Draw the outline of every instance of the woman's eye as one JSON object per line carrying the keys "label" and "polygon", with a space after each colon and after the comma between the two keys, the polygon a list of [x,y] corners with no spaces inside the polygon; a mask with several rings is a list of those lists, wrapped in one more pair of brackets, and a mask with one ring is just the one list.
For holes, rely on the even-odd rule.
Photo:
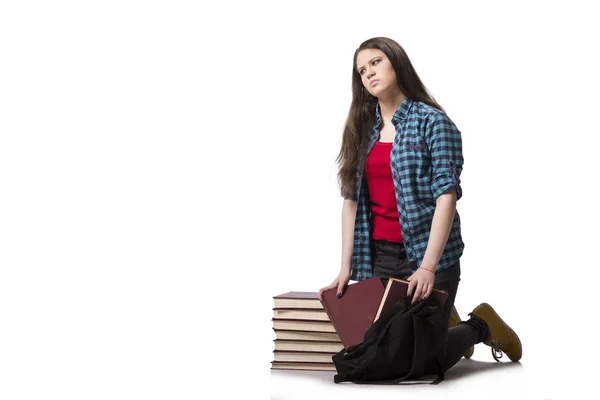
{"label": "woman's eye", "polygon": [[[363,69],[359,71],[359,75],[361,75],[364,73],[362,72],[366,70]],[[375,60],[371,63],[373,64],[377,63],[381,60]]]}

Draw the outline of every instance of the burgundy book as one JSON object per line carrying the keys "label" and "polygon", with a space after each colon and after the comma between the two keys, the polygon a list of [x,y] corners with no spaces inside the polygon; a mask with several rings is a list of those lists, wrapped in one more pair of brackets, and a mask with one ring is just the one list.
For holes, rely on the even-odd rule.
{"label": "burgundy book", "polygon": [[376,315],[385,289],[380,277],[374,277],[353,284],[347,285],[341,298],[337,298],[337,288],[330,289],[323,292],[323,299],[322,304],[329,317],[345,348],[359,344],[364,340],[364,335],[373,322]]}
{"label": "burgundy book", "polygon": [[[381,314],[402,298],[407,297],[407,293],[409,282],[398,278],[390,277],[386,287],[373,322],[377,320]],[[445,304],[448,294],[445,290],[433,289],[431,296],[436,298],[436,300],[440,301],[442,305]]]}

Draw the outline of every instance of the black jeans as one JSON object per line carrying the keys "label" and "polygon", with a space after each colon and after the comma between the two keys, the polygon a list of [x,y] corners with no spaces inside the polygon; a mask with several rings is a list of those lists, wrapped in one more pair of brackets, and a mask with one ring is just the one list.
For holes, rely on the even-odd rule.
{"label": "black jeans", "polygon": [[[460,279],[460,260],[455,264],[443,270],[436,272],[434,284],[434,288],[447,291],[448,295],[442,315],[438,323],[443,324],[445,334],[444,339],[446,351],[444,370],[448,370],[457,363],[471,346],[479,342],[479,335],[476,329],[468,324],[461,323],[449,329],[448,326]],[[408,261],[403,243],[392,242],[372,239],[373,267],[373,276],[380,276],[385,284],[387,284],[387,277],[391,276],[406,280],[412,275],[411,265]],[[417,266],[412,264],[413,268]]]}

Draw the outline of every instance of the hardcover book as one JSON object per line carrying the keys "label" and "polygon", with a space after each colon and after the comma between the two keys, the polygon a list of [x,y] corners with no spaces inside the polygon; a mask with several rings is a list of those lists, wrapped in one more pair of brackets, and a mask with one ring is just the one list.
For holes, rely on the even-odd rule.
{"label": "hardcover book", "polygon": [[359,344],[363,341],[365,333],[372,324],[377,313],[385,289],[380,277],[374,277],[352,284],[348,285],[345,289],[341,298],[337,298],[337,288],[330,289],[323,292],[323,306],[329,317],[345,348]]}
{"label": "hardcover book", "polygon": [[292,291],[279,295],[273,297],[274,301],[275,308],[303,308],[322,309],[323,307],[319,300],[318,296],[318,292],[309,292]]}
{"label": "hardcover book", "polygon": [[272,361],[272,369],[302,370],[327,371],[336,371],[335,365],[331,362],[322,363],[306,362],[292,362]]}
{"label": "hardcover book", "polygon": [[329,317],[323,309],[297,308],[273,308],[273,317],[276,319],[289,319],[308,320],[329,321]]}
{"label": "hardcover book", "polygon": [[290,351],[318,352],[325,353],[337,353],[343,349],[343,344],[340,342],[331,342],[305,341],[289,340],[275,339],[274,341],[275,347],[274,345],[275,350]]}
{"label": "hardcover book", "polygon": [[273,328],[277,339],[290,340],[315,341],[340,342],[342,342],[336,332],[309,332],[305,331],[285,330],[278,330]]}
{"label": "hardcover book", "polygon": [[333,362],[332,356],[336,354],[335,352],[328,353],[316,352],[283,351],[278,350],[274,350],[274,361],[287,362],[305,362],[322,363],[326,363]]}
{"label": "hardcover book", "polygon": [[[390,277],[381,300],[375,317],[373,321],[374,322],[378,319],[380,315],[388,309],[399,300],[407,296],[407,293],[409,282],[398,278]],[[448,293],[438,289],[433,289],[431,296],[436,298],[443,305],[448,297]]]}
{"label": "hardcover book", "polygon": [[330,321],[315,321],[305,320],[283,319],[277,319],[273,318],[272,320],[274,330],[308,331],[306,332],[326,332],[335,333],[336,331],[333,325]]}

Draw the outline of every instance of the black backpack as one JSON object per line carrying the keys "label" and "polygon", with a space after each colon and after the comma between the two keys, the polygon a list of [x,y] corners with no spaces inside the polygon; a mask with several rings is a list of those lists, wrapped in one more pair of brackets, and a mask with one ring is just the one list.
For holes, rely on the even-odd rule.
{"label": "black backpack", "polygon": [[444,336],[443,327],[436,323],[443,310],[443,305],[432,296],[411,305],[412,295],[399,300],[376,320],[366,332],[362,343],[342,350],[332,357],[338,374],[334,376],[334,383],[350,381],[354,383],[367,384],[396,384],[409,379],[419,379],[427,375],[439,375],[431,384],[437,384],[444,380]]}

